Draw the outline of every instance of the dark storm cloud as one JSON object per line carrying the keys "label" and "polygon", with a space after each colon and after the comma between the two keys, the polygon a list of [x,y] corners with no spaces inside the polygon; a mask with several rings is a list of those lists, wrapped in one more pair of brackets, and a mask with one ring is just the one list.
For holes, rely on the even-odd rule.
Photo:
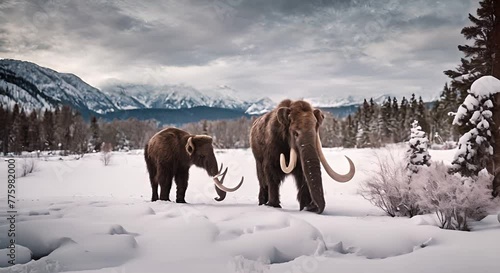
{"label": "dark storm cloud", "polygon": [[277,98],[284,96],[283,91],[294,96],[302,96],[306,89],[309,96],[319,96],[325,90],[347,89],[353,95],[368,96],[383,93],[403,94],[417,90],[428,97],[435,95],[446,79],[441,71],[458,62],[460,56],[455,47],[463,41],[459,31],[467,22],[467,15],[477,4],[471,0],[448,0],[444,1],[352,0],[273,0],[149,1],[142,3],[130,0],[104,1],[93,0],[89,1],[54,0],[24,2],[8,0],[0,2],[0,56],[28,60],[63,71],[74,72],[93,84],[99,85],[108,78],[117,78],[130,81],[164,83],[184,83],[201,88],[227,84],[237,89],[258,95],[267,94]]}

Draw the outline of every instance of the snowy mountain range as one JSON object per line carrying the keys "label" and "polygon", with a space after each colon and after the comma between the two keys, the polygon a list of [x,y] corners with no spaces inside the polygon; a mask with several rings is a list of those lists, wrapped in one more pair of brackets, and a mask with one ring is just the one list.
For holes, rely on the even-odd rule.
{"label": "snowy mountain range", "polygon": [[22,104],[26,109],[45,108],[52,108],[58,105],[67,104],[82,112],[92,112],[100,114],[117,110],[115,106],[109,98],[99,90],[91,86],[73,74],[59,73],[48,68],[41,67],[33,63],[21,61],[4,59],[0,61],[0,85],[6,92],[0,93],[0,102],[9,105],[17,102]]}
{"label": "snowy mountain range", "polygon": [[[240,116],[259,115],[266,113],[275,107],[278,103],[266,97],[249,100],[241,99],[241,94],[225,84],[211,90],[205,90],[201,91],[193,87],[185,85],[161,85],[133,84],[114,81],[110,82],[98,89],[88,84],[74,74],[62,73],[38,65],[30,62],[7,59],[0,59],[0,102],[4,105],[12,105],[19,102],[27,109],[50,109],[63,105],[68,105],[76,109],[86,117],[94,115],[106,118],[120,118],[135,117],[140,119],[153,118],[167,123],[171,120],[182,121],[194,121],[209,116],[214,119],[221,118],[232,118]],[[305,99],[317,107],[322,108],[333,113],[338,116],[344,116],[355,111],[358,105],[363,102],[363,98],[357,98],[350,96],[346,98],[329,99],[324,97]],[[375,102],[381,103],[387,96],[374,97]],[[163,117],[166,113],[173,118],[167,120]],[[176,117],[175,115],[193,116],[189,119],[183,117]]]}
{"label": "snowy mountain range", "polygon": [[[323,108],[332,108],[341,107],[354,106],[361,105],[365,98],[359,97],[349,96],[345,98],[330,98],[320,97],[306,98],[305,100],[309,102],[316,107]],[[386,100],[389,95],[380,95],[373,97],[374,102],[380,105]]]}
{"label": "snowy mountain range", "polygon": [[219,86],[218,89],[202,92],[192,87],[184,85],[165,85],[159,86],[118,83],[104,86],[101,90],[109,97],[116,107],[123,110],[151,108],[162,109],[181,109],[199,107],[203,106],[207,107],[237,110],[250,115],[256,115],[268,111],[274,107],[275,103],[268,98],[253,100],[242,100],[238,98],[236,91],[226,86]]}
{"label": "snowy mountain range", "polygon": [[239,98],[236,91],[227,86],[220,86],[216,89],[202,92],[192,87],[184,85],[168,85],[158,86],[120,83],[108,84],[100,90],[91,86],[73,74],[61,73],[29,62],[6,59],[1,59],[0,64],[0,87],[8,92],[0,92],[0,102],[9,105],[17,102],[23,104],[26,109],[51,108],[65,104],[69,105],[83,113],[95,113],[104,115],[108,113],[122,110],[143,109],[182,109],[198,107],[206,107],[236,110],[249,115],[259,114],[268,111],[276,104],[268,98],[261,98],[253,100],[243,100]]}

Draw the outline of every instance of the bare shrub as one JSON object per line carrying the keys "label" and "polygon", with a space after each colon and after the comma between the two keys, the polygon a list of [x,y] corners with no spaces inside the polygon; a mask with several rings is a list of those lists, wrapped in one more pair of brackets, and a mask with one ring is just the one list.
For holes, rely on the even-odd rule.
{"label": "bare shrub", "polygon": [[112,156],[112,147],[111,143],[105,143],[103,142],[101,146],[101,160],[105,166],[108,166],[110,164]]}
{"label": "bare shrub", "polygon": [[468,224],[470,220],[480,220],[486,216],[499,205],[498,198],[492,199],[491,191],[490,187],[493,177],[484,170],[473,180],[470,178],[465,179],[456,174],[455,175],[448,173],[448,168],[442,163],[436,163],[432,166],[421,171],[415,180],[416,188],[416,192],[419,197],[419,206],[436,214],[440,224],[440,228],[456,230],[469,230]]}
{"label": "bare shrub", "polygon": [[27,176],[28,174],[32,173],[37,170],[37,168],[36,159],[31,157],[24,157],[21,161],[19,167],[20,165],[20,176],[23,177]]}
{"label": "bare shrub", "polygon": [[406,216],[411,217],[420,213],[421,211],[418,206],[417,201],[418,196],[414,192],[412,188],[412,178],[407,170],[403,160],[396,160],[393,153],[389,153],[388,158],[382,158],[380,155],[376,154],[377,162],[376,161],[377,169],[371,173],[370,178],[363,182],[359,192],[361,196],[377,207],[381,208],[385,212],[390,216]]}

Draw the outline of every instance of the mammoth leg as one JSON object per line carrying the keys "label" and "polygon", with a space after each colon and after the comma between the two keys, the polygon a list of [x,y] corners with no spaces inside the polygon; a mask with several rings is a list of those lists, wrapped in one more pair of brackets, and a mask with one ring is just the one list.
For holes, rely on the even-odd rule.
{"label": "mammoth leg", "polygon": [[159,199],[158,192],[158,184],[156,180],[155,181],[155,176],[150,174],[150,179],[152,191],[152,196],[151,201],[153,202],[158,200]]}
{"label": "mammoth leg", "polygon": [[[284,176],[279,166],[273,166],[270,164],[265,164],[264,166],[265,174],[268,190],[268,195],[269,199],[267,205],[269,206],[281,208],[280,203],[279,189],[281,181],[283,180]],[[282,175],[279,174],[281,173]]]}
{"label": "mammoth leg", "polygon": [[186,203],[185,198],[185,194],[187,189],[189,176],[189,169],[184,169],[186,170],[178,170],[177,174],[175,175],[176,191],[176,203]]}
{"label": "mammoth leg", "polygon": [[269,199],[268,194],[268,190],[267,183],[265,180],[264,170],[263,169],[262,162],[256,160],[257,170],[257,175],[259,182],[260,187],[259,194],[259,205],[262,205],[267,203]]}
{"label": "mammoth leg", "polygon": [[302,168],[299,163],[299,165],[294,169],[293,173],[293,177],[294,176],[297,189],[298,190],[297,197],[298,203],[299,201],[300,210],[302,210],[311,204],[312,200],[308,185],[307,184],[305,178],[303,174]]}
{"label": "mammoth leg", "polygon": [[150,166],[149,167],[149,162],[148,165],[149,177],[152,190],[152,196],[151,201],[153,202],[158,200],[159,199],[158,194],[158,181],[156,178],[156,167]]}
{"label": "mammoth leg", "polygon": [[157,176],[161,189],[160,196],[160,200],[166,201],[170,201],[169,197],[170,191],[172,184],[172,180],[173,176],[171,172],[169,171],[160,171],[158,176]]}
{"label": "mammoth leg", "polygon": [[148,172],[149,176],[149,178],[152,190],[152,194],[151,201],[153,202],[158,200],[158,181],[156,177],[157,173],[157,167],[153,160],[150,159],[148,155],[148,145],[146,145],[145,150],[145,159]]}

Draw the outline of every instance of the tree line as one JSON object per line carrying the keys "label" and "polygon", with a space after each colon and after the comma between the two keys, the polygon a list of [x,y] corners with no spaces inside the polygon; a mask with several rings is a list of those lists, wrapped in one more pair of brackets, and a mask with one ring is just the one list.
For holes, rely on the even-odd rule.
{"label": "tree line", "polygon": [[[81,153],[99,151],[102,143],[110,143],[114,150],[125,149],[141,149],[152,135],[161,129],[155,120],[141,121],[136,119],[116,120],[109,122],[92,117],[89,121],[85,121],[79,112],[67,106],[52,109],[26,111],[21,104],[16,104],[12,107],[7,107],[0,104],[0,123],[5,125],[0,128],[0,146],[3,154],[11,152],[17,154],[23,151],[48,151],[59,150],[71,153]],[[320,131],[323,147],[337,147],[356,148],[379,147],[389,143],[396,143],[408,140],[412,121],[417,120],[428,134],[432,136],[440,136],[436,142],[448,140],[456,140],[457,135],[451,126],[450,118],[445,113],[452,110],[444,106],[448,103],[444,100],[436,101],[430,110],[422,100],[413,94],[408,101],[404,96],[399,103],[396,97],[388,97],[381,105],[372,100],[365,100],[355,113],[344,118],[338,118],[327,112]],[[249,148],[249,132],[255,117],[249,118],[243,117],[235,120],[203,120],[199,122],[184,124],[181,128],[193,134],[205,134],[213,137],[216,148]]]}
{"label": "tree line", "polygon": [[11,153],[20,154],[25,151],[29,152],[44,151],[60,151],[64,154],[73,153],[79,154],[88,152],[99,151],[103,143],[109,143],[115,150],[122,149],[136,149],[144,147],[145,142],[158,130],[157,122],[153,121],[140,121],[136,119],[118,120],[108,122],[92,117],[90,122],[85,121],[79,112],[74,110],[68,106],[52,109],[26,111],[20,103],[10,107],[0,104],[0,143],[1,151],[5,154]]}

